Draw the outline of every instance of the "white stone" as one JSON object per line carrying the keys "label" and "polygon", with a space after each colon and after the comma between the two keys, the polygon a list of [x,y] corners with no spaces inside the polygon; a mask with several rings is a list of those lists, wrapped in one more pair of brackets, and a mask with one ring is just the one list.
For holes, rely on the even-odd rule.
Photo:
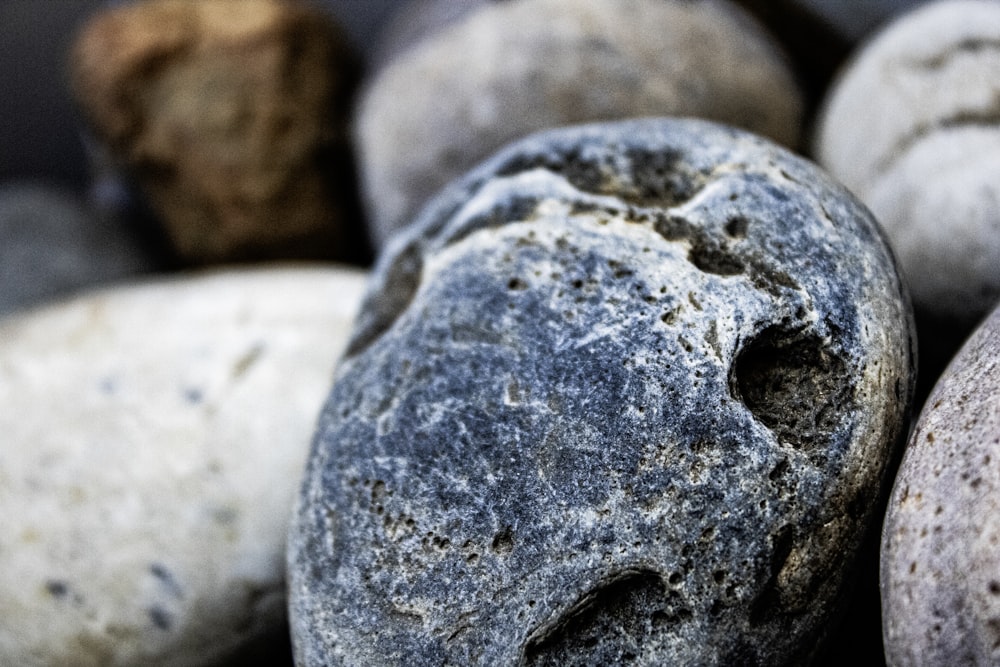
{"label": "white stone", "polygon": [[925,5],[891,23],[858,53],[830,92],[818,121],[816,152],[819,162],[867,203],[887,230],[913,292],[915,306],[933,316],[964,320],[968,325],[989,311],[1000,295],[1000,161],[996,156],[1000,127],[1000,3],[982,0],[944,0]]}
{"label": "white stone", "polygon": [[302,266],[219,272],[96,293],[7,320],[0,329],[0,575],[0,665],[201,665],[222,659],[252,640],[281,631],[285,622],[284,551],[287,522],[316,419],[359,302],[364,281],[362,272],[330,267]]}

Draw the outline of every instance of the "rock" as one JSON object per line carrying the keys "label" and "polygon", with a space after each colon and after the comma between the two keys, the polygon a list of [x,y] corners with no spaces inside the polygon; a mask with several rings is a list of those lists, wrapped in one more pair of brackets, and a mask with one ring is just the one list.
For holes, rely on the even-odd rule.
{"label": "rock", "polygon": [[361,179],[374,239],[379,246],[411,220],[425,201],[446,184],[507,143],[537,130],[588,121],[669,115],[704,117],[752,129],[791,146],[799,141],[802,102],[789,68],[770,37],[743,10],[723,1],[691,2],[675,0],[513,0],[485,6],[415,47],[369,82],[358,107],[355,136]]}
{"label": "rock", "polygon": [[56,187],[27,182],[8,182],[0,186],[0,316],[59,297],[64,297],[84,288],[112,282],[158,269],[160,263],[139,240],[112,220],[94,215],[74,196]]}
{"label": "rock", "polygon": [[209,665],[285,631],[284,553],[288,519],[315,420],[360,297],[362,276],[354,271],[303,267],[215,273],[101,292],[5,321],[0,327],[0,513],[4,523],[0,543],[0,665]]}
{"label": "rock", "polygon": [[873,512],[889,460],[904,431],[912,382],[912,339],[908,305],[887,247],[867,210],[814,166],[753,135],[703,121],[652,119],[549,131],[510,146],[439,195],[381,259],[317,432],[289,541],[290,609],[297,664],[623,664],[787,664],[808,658],[839,605],[844,579]]}
{"label": "rock", "polygon": [[373,66],[379,68],[404,55],[409,49],[474,11],[479,9],[496,0],[407,0],[389,19],[381,32],[373,57]]}
{"label": "rock", "polygon": [[356,66],[341,35],[324,11],[293,0],[221,0],[205,3],[182,0],[149,0],[112,7],[89,22],[77,40],[72,63],[74,88],[93,129],[119,161],[132,171],[166,226],[177,252],[192,263],[260,258],[345,257],[353,253],[351,221],[356,218],[346,125]]}
{"label": "rock", "polygon": [[891,665],[996,665],[1000,659],[1000,488],[1000,330],[1000,308],[980,326],[940,378],[916,424],[894,486],[883,531],[881,581],[886,655]]}
{"label": "rock", "polygon": [[915,307],[929,317],[953,321],[956,326],[970,328],[1000,300],[1000,205],[1000,133],[997,129],[997,93],[1000,83],[1000,4],[973,0],[948,0],[923,6],[892,23],[860,52],[830,94],[819,124],[817,153],[821,162],[866,202],[886,229],[912,291]]}

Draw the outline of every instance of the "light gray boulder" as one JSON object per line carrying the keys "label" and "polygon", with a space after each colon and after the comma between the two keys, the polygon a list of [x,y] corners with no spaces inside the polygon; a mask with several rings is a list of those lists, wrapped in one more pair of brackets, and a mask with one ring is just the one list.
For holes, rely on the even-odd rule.
{"label": "light gray boulder", "polygon": [[705,117],[750,129],[792,146],[800,139],[802,100],[791,70],[773,40],[746,12],[724,0],[692,2],[673,0],[512,0],[486,5],[430,37],[381,70],[365,87],[356,115],[355,143],[372,236],[381,247],[396,230],[410,224],[422,205],[442,187],[504,145],[534,131],[580,122],[669,115]]}
{"label": "light gray boulder", "polygon": [[902,666],[996,665],[1000,658],[1000,467],[1000,310],[995,310],[971,337],[942,376],[930,396],[912,434],[892,494],[884,526],[882,549],[882,594],[885,651],[890,665]]}
{"label": "light gray boulder", "polygon": [[214,665],[268,640],[287,636],[284,555],[288,520],[314,424],[361,295],[361,272],[301,267],[222,272],[99,292],[6,320],[0,327],[0,580],[0,664],[73,666]]}
{"label": "light gray boulder", "polygon": [[868,211],[813,165],[754,135],[701,121],[653,119],[542,132],[507,148],[445,191],[383,256],[319,425],[289,542],[291,623],[298,664],[622,664],[784,664],[809,659],[842,601],[843,586],[881,490],[887,465],[903,433],[912,385],[913,342],[908,304],[886,245]]}
{"label": "light gray boulder", "polygon": [[1000,3],[981,0],[945,0],[925,5],[893,21],[857,54],[829,95],[818,123],[816,152],[819,161],[868,205],[885,227],[911,289],[915,307],[935,318],[953,320],[957,326],[970,328],[1000,300],[1000,137],[997,120],[1000,116]]}

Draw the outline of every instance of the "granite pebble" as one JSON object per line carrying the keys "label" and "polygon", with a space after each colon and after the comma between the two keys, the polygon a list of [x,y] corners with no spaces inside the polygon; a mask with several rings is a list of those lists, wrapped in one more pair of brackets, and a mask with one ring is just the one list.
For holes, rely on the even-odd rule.
{"label": "granite pebble", "polygon": [[317,430],[289,540],[290,611],[297,664],[516,664],[525,665],[798,664],[816,654],[843,602],[844,583],[875,510],[889,464],[904,436],[913,378],[913,334],[908,302],[886,243],[868,211],[819,169],[767,140],[729,127],[693,120],[649,119],[554,130],[516,142],[445,190],[390,247],[379,264]]}
{"label": "granite pebble", "polygon": [[0,664],[34,666],[216,665],[243,653],[244,658],[233,664],[255,664],[251,659],[287,636],[284,554],[288,520],[314,424],[361,296],[364,274],[353,270],[299,266],[208,273],[97,292],[0,322],[0,518]]}

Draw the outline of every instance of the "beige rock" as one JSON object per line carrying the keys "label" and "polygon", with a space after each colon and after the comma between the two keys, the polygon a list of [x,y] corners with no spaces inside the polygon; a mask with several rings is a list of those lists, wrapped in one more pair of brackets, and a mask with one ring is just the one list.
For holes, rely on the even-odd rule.
{"label": "beige rock", "polygon": [[885,650],[890,665],[995,665],[1000,663],[1000,310],[995,311],[963,348],[935,387],[913,432],[893,490],[883,531],[881,579]]}
{"label": "beige rock", "polygon": [[0,513],[0,665],[211,665],[261,637],[285,631],[284,551],[286,526],[315,422],[360,298],[364,277],[358,272],[326,267],[301,267],[215,273],[94,294],[9,319],[0,328]]}
{"label": "beige rock", "polygon": [[148,0],[114,7],[94,17],[78,38],[72,61],[73,88],[92,127],[119,160],[133,172],[164,222],[178,254],[193,261],[272,257],[329,257],[344,253],[348,237],[346,213],[351,196],[345,122],[355,71],[343,37],[322,11],[294,0]]}
{"label": "beige rock", "polygon": [[355,136],[364,190],[376,241],[383,244],[396,230],[408,224],[421,205],[441,187],[507,143],[536,130],[587,121],[670,115],[698,116],[741,126],[793,146],[799,138],[802,102],[791,72],[772,40],[743,11],[723,0],[515,0],[485,6],[426,40],[380,72],[368,85],[357,114]]}
{"label": "beige rock", "polygon": [[816,151],[819,161],[866,202],[886,228],[912,288],[915,305],[935,317],[953,318],[970,324],[989,311],[1000,297],[1000,170],[998,120],[1000,116],[1000,3],[982,0],[944,0],[921,7],[894,22],[867,45],[844,72],[826,102],[818,126]]}

